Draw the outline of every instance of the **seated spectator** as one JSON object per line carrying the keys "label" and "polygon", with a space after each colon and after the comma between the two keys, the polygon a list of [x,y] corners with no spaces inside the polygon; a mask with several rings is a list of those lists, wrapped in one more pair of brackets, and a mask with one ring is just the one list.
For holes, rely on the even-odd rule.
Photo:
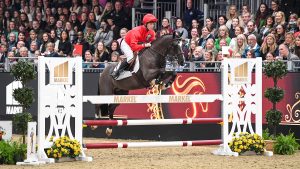
{"label": "seated spectator", "polygon": [[279,45],[283,43],[284,43],[285,39],[285,26],[280,24],[281,25],[276,26],[276,40],[277,38],[276,42],[278,46]]}
{"label": "seated spectator", "polygon": [[298,31],[299,31],[299,29],[297,25],[298,15],[296,13],[292,13],[289,17],[289,20],[287,28],[288,32],[290,32],[294,33]]}
{"label": "seated spectator", "polygon": [[7,48],[5,44],[1,44],[0,47],[0,63],[4,63],[7,56]]}
{"label": "seated spectator", "polygon": [[191,38],[190,39],[186,39],[187,43],[186,45],[189,45],[190,41],[193,40],[199,42],[199,33],[197,28],[192,28],[191,31]]}
{"label": "seated spectator", "polygon": [[229,29],[229,36],[231,39],[237,36],[235,32],[236,29],[241,28],[239,24],[239,20],[237,16],[236,18],[232,18],[232,23],[230,28]]}
{"label": "seated spectator", "polygon": [[7,57],[8,57],[8,61],[10,64],[14,64],[17,63],[18,59],[17,61],[17,58],[15,58],[15,53],[13,51],[9,51],[11,52],[8,52]]}
{"label": "seated spectator", "polygon": [[268,34],[263,43],[262,42],[261,50],[261,54],[262,60],[266,60],[266,57],[267,53],[271,52],[272,53],[276,53],[274,54],[278,56],[278,45],[276,43],[276,39],[274,34]]}
{"label": "seated spectator", "polygon": [[109,17],[105,20],[107,20],[108,25],[110,29],[113,33],[113,40],[116,40],[120,38],[120,28],[117,26],[115,24],[112,18],[113,17]]}
{"label": "seated spectator", "polygon": [[271,3],[271,13],[274,18],[279,10],[280,12],[280,4],[279,0],[272,0]]}
{"label": "seated spectator", "polygon": [[290,52],[294,54],[295,54],[295,38],[293,32],[289,32],[285,33],[285,39],[284,44],[288,46]]}
{"label": "seated spectator", "polygon": [[58,39],[56,33],[55,29],[51,29],[53,30],[50,30],[49,42],[55,43]]}
{"label": "seated spectator", "polygon": [[239,13],[238,13],[236,5],[230,5],[226,13],[226,18],[228,19],[226,23],[227,28],[230,29],[231,29],[233,23],[233,19],[236,18],[237,18],[238,21],[238,19]]}
{"label": "seated spectator", "polygon": [[94,59],[91,51],[90,50],[86,50],[88,51],[85,51],[85,55],[84,56],[85,60],[83,61],[82,66],[84,68],[93,68],[93,67],[92,63]]}
{"label": "seated spectator", "polygon": [[34,41],[37,43],[38,47],[39,48],[42,42],[41,43],[40,39],[38,39],[37,33],[33,30],[31,30],[30,33],[30,37],[28,41],[27,42],[28,44],[32,44],[30,43]]}
{"label": "seated spectator", "polygon": [[94,51],[93,49],[95,49],[95,36],[97,32],[96,31],[95,27],[92,23],[88,22],[86,25],[85,31],[83,31],[84,33],[84,39],[87,40],[85,41],[89,43],[90,47],[91,50]]}
{"label": "seated spectator", "polygon": [[62,31],[61,34],[61,38],[55,43],[56,47],[55,45],[55,51],[61,56],[67,57],[71,57],[72,55],[72,45],[70,41],[69,40],[69,36],[67,32],[68,31]]}
{"label": "seated spectator", "polygon": [[[85,30],[87,26],[88,20],[87,13],[82,12],[80,16],[81,19],[80,26],[79,30],[81,31],[85,31],[83,32],[87,31]],[[97,29],[95,27],[94,25],[94,29]]]}
{"label": "seated spectator", "polygon": [[216,33],[216,29],[214,23],[214,21],[212,17],[207,17],[205,21],[206,23],[206,27],[210,28],[212,36],[213,36],[213,38]]}
{"label": "seated spectator", "polygon": [[35,57],[35,51],[39,50],[38,49],[37,43],[34,41],[32,43],[31,41],[30,48],[28,53],[28,57]]}
{"label": "seated spectator", "polygon": [[44,32],[46,33],[43,33],[42,42],[39,49],[41,53],[44,53],[46,50],[46,45],[49,41],[50,42],[48,33]]}
{"label": "seated spectator", "polygon": [[[97,62],[108,62],[110,61],[110,57],[107,51],[106,47],[102,41],[100,41],[99,43],[98,41],[97,48],[96,47],[95,52],[94,57]],[[98,69],[99,68],[104,68],[105,65],[103,64],[99,64],[98,63],[97,67],[96,64],[95,63],[94,67],[96,66]]]}
{"label": "seated spectator", "polygon": [[277,27],[279,25],[284,25],[282,26],[286,27],[285,15],[282,11],[278,11],[275,16],[275,17],[274,27]]}
{"label": "seated spectator", "polygon": [[46,57],[59,57],[59,55],[56,51],[55,53],[55,49],[54,51],[55,47],[54,43],[50,42],[49,41],[46,45],[46,49],[45,53],[42,53],[42,55],[44,55]]}
{"label": "seated spectator", "polygon": [[[199,46],[197,46],[194,51],[192,58],[192,60],[197,62],[204,61],[205,61],[205,59],[203,55],[203,48]],[[203,63],[195,63],[195,67],[197,68],[201,68],[199,67],[204,68],[205,66],[205,64]]]}
{"label": "seated spectator", "polygon": [[120,31],[120,37],[117,41],[119,42],[119,45],[121,45],[121,42],[125,37],[128,31],[128,29],[126,28],[122,28]]}
{"label": "seated spectator", "polygon": [[299,31],[295,32],[294,36],[297,37],[300,35],[300,18],[298,18],[297,23],[298,30]]}
{"label": "seated spectator", "polygon": [[189,44],[189,46],[188,46],[183,49],[184,55],[186,61],[192,61],[192,57],[195,49],[197,46],[198,41],[192,40],[191,41]]}
{"label": "seated spectator", "polygon": [[200,39],[199,40],[198,46],[202,46],[200,47],[205,48],[207,40],[214,37],[213,36],[211,33],[211,31],[210,27],[204,26],[202,29],[202,34]]}
{"label": "seated spectator", "polygon": [[259,36],[261,41],[263,42],[264,38],[270,33],[271,33],[271,31],[273,27],[274,22],[274,18],[272,16],[268,16],[266,19],[266,21],[264,25],[259,29]]}
{"label": "seated spectator", "polygon": [[111,56],[110,61],[113,62],[119,62],[120,60],[120,54],[116,51],[115,51],[111,53]]}
{"label": "seated spectator", "polygon": [[101,41],[104,43],[105,47],[109,48],[113,40],[113,33],[110,29],[108,24],[107,21],[102,21],[100,27],[100,28],[97,32],[94,38],[94,39],[95,44],[99,44],[97,43]]}
{"label": "seated spectator", "polygon": [[96,17],[94,13],[92,12],[90,12],[88,16],[88,22],[90,22],[94,24],[97,30],[100,28],[100,24],[98,20],[96,20]]}
{"label": "seated spectator", "polygon": [[183,33],[182,34],[181,38],[183,39],[187,39],[188,37],[188,33],[187,29],[184,28],[182,19],[181,18],[177,18],[176,20],[176,24],[175,31],[181,33],[179,34]]}
{"label": "seated spectator", "polygon": [[280,45],[279,46],[279,56],[281,59],[290,61],[293,60],[299,60],[299,57],[295,55],[290,52],[288,46],[284,45],[286,44],[282,44]]}
{"label": "seated spectator", "polygon": [[[214,37],[218,37],[220,35],[218,35],[220,27],[222,26],[226,26],[227,27],[226,25],[227,19],[225,15],[219,15],[218,18],[218,22],[215,34],[214,33]],[[229,28],[227,28],[228,30],[229,33]]]}
{"label": "seated spectator", "polygon": [[229,45],[231,49],[232,49],[236,48],[237,44],[237,39],[238,35],[245,33],[244,32],[243,27],[239,26],[238,25],[235,29],[235,34],[234,38],[232,38]]}
{"label": "seated spectator", "polygon": [[268,52],[266,56],[266,61],[273,61],[277,58],[276,57],[275,53],[269,52]]}
{"label": "seated spectator", "polygon": [[266,22],[267,18],[267,17],[269,14],[269,9],[267,4],[266,3],[262,3],[260,4],[255,16],[255,25],[256,25],[258,29],[262,28],[262,26],[264,26]]}
{"label": "seated spectator", "polygon": [[12,49],[14,46],[15,48],[17,43],[16,39],[16,35],[13,33],[9,33],[9,36],[8,40],[9,38],[8,45],[8,50],[9,52],[13,50]]}
{"label": "seated spectator", "polygon": [[[204,53],[204,57],[205,61],[212,62],[214,61],[214,59],[212,51],[211,50],[209,51],[205,51]],[[205,67],[215,67],[215,64],[213,63],[205,63]]]}
{"label": "seated spectator", "polygon": [[70,8],[70,12],[74,13],[79,14],[81,10],[81,7],[79,3],[78,4],[78,0],[72,0],[72,6]]}
{"label": "seated spectator", "polygon": [[85,60],[85,51],[90,50],[90,46],[89,45],[87,41],[86,43],[86,40],[82,37],[84,36],[82,31],[80,31],[77,33],[77,37],[74,43],[74,45],[82,45],[82,55],[80,56],[83,56],[83,60]]}
{"label": "seated spectator", "polygon": [[213,38],[209,38],[211,39],[208,39],[204,48],[205,51],[209,51],[210,49],[213,53],[214,58],[217,54],[218,52],[218,51],[215,47],[214,45],[215,43]]}
{"label": "seated spectator", "polygon": [[[250,21],[247,23],[247,30],[249,30],[245,33],[244,33],[246,37],[250,35],[251,34],[255,35],[258,40],[260,40],[258,38],[258,32],[256,31],[257,29],[255,23],[256,22]],[[257,41],[259,42],[261,41]]]}
{"label": "seated spectator", "polygon": [[255,50],[253,49],[251,49],[247,51],[246,58],[255,58]]}
{"label": "seated spectator", "polygon": [[218,37],[215,41],[215,48],[219,51],[221,50],[220,43],[221,39],[225,39],[226,41],[226,45],[224,46],[228,46],[229,45],[231,40],[229,36],[228,28],[224,25],[220,26],[218,34]]}
{"label": "seated spectator", "polygon": [[242,56],[242,58],[246,58],[247,56],[247,52],[252,49],[254,49],[254,54],[256,59],[256,57],[261,57],[260,54],[260,47],[257,43],[257,40],[255,35],[251,34],[252,35],[249,35],[247,39],[248,39],[248,45],[245,50]]}
{"label": "seated spectator", "polygon": [[232,56],[235,58],[240,58],[240,56],[242,56],[248,44],[247,43],[247,37],[246,39],[245,35],[241,34],[237,36],[236,40],[236,44],[234,46],[230,46],[230,48],[231,48],[233,52]]}
{"label": "seated spectator", "polygon": [[24,58],[28,58],[28,49],[25,47],[21,47],[19,50],[19,57],[23,57],[17,60],[20,61],[22,61],[20,60],[27,61],[34,62],[34,59],[22,59]]}
{"label": "seated spectator", "polygon": [[166,31],[170,34],[173,33],[173,29],[171,28],[169,19],[167,18],[163,18],[162,23],[162,25],[160,26],[162,26],[160,31],[158,31],[156,35],[157,35],[157,38],[161,36],[161,32],[162,30]]}
{"label": "seated spectator", "polygon": [[240,23],[241,25],[244,29],[244,33],[248,34],[246,33],[248,33],[248,29],[247,26],[248,22],[252,19],[250,12],[246,12],[242,14],[242,18],[240,18],[240,21],[243,21]]}

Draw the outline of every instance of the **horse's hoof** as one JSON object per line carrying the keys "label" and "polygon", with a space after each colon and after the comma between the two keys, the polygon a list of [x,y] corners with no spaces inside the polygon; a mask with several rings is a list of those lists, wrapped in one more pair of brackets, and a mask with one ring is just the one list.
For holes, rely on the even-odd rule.
{"label": "horse's hoof", "polygon": [[108,128],[106,130],[106,134],[109,138],[112,134],[112,129]]}
{"label": "horse's hoof", "polygon": [[91,126],[92,131],[93,130],[95,130],[99,127],[97,126]]}

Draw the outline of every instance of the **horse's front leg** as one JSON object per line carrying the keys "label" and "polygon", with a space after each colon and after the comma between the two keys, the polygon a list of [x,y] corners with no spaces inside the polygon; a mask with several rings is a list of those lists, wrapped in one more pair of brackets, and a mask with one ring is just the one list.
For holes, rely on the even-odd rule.
{"label": "horse's front leg", "polygon": [[[108,106],[109,120],[114,120],[114,112],[116,108],[119,104],[111,104]],[[113,131],[112,128],[114,127],[111,126],[107,127],[106,132],[106,134],[107,136],[111,136]]]}
{"label": "horse's front leg", "polygon": [[175,71],[171,71],[173,72],[169,72],[169,78],[167,78],[168,80],[166,82],[164,87],[166,88],[170,87],[175,80],[177,75],[177,72]]}

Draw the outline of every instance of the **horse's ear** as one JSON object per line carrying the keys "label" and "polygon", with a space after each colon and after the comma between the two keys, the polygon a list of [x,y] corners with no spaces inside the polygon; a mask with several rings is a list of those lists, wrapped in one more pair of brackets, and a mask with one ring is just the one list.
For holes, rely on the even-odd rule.
{"label": "horse's ear", "polygon": [[174,31],[173,34],[173,39],[175,39],[177,35],[177,31]]}

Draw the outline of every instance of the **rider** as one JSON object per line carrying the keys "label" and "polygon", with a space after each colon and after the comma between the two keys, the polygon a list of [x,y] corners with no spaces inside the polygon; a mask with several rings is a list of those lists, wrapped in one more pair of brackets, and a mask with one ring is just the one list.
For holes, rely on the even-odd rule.
{"label": "rider", "polygon": [[117,78],[120,74],[123,71],[127,68],[132,61],[134,56],[133,52],[137,52],[145,48],[146,47],[150,47],[153,40],[155,40],[154,24],[157,22],[157,18],[154,15],[150,14],[146,14],[143,18],[143,25],[138,26],[129,31],[126,35],[124,39],[120,43],[120,47],[126,58],[126,60],[124,59],[121,63],[118,69],[111,74],[112,78]]}

